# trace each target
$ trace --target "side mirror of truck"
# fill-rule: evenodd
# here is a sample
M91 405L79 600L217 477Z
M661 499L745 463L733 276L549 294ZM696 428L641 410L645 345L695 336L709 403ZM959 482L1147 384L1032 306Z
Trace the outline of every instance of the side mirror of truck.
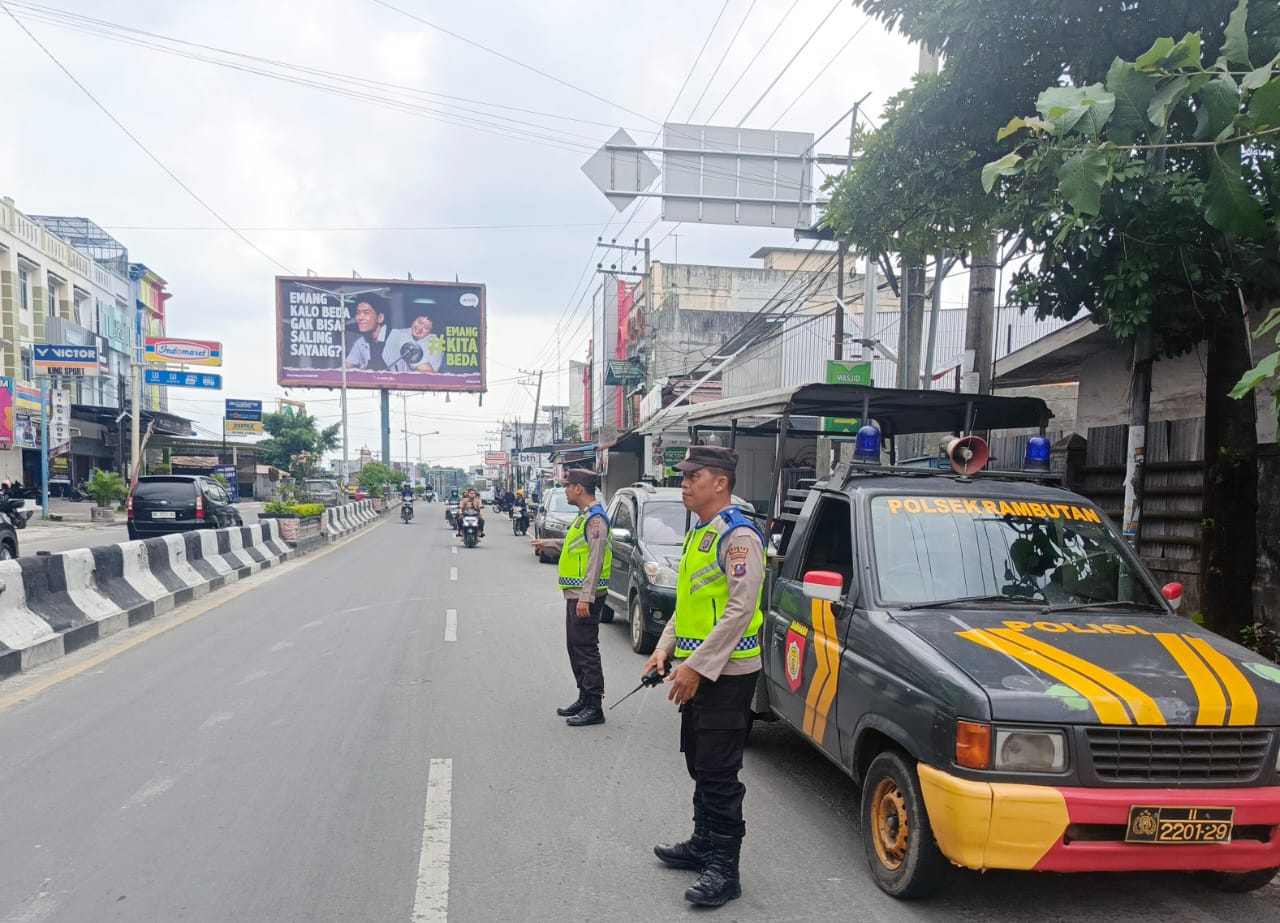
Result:
M813 570L805 573L803 579L803 592L805 597L835 602L839 600L842 594L843 582L842 576L837 572Z
M613 529L611 533L612 540L629 543L632 541L632 534L630 530L626 529Z
M1183 585L1178 582L1173 582L1165 585L1162 589L1162 594L1175 610L1179 608L1182 600L1183 592Z

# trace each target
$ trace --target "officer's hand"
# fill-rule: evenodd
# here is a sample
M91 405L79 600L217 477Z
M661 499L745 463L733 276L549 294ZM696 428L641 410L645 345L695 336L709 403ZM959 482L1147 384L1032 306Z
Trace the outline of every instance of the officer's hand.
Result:
M576 606L576 616L580 618L586 618L590 616L591 612L590 605L587 601L579 600Z
M672 687L668 696L669 700L678 706L683 704L696 695L702 676L686 665L682 665L675 670L671 680Z
M667 667L668 655L666 651L657 648L646 662L642 671L642 676L647 674L651 671L656 669L660 675L666 678L668 670Z
M539 539L534 539L536 540L531 541L531 545L536 553L541 553L543 549L543 540Z

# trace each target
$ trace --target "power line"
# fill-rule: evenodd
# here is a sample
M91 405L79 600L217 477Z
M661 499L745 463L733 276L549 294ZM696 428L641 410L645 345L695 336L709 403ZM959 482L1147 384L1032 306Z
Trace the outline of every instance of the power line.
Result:
M687 122L691 121L707 92L714 81L747 21L758 0L751 0L750 4L729 42L713 70L697 100L686 118Z
M166 165L105 106L12 12L4 0L0 0L0 7L46 56L151 160L182 189L220 223L267 260L288 274L294 274L291 269L270 255L235 227L193 190Z
M571 223L480 225L400 226L270 226L242 227L242 231L257 232L355 232L361 233L382 232L415 232L488 230L520 230L574 228L595 226L594 222ZM100 226L105 230L127 231L220 232L228 229L222 226L165 226L143 225L116 225L104 224Z
M855 30L849 38L831 58L815 75L805 87L774 120L768 128L772 129L789 112L800 99L804 97L816 82L833 66L835 62L850 46L858 36L873 20L868 18Z
M448 35L467 44L485 51L524 69L625 112L656 124L652 118L532 66L503 53L422 18L413 13L393 5L385 0L372 0L372 2L398 13L431 28Z
M769 33L764 42L756 52L720 101L707 118L709 124L752 67L763 52L777 35L782 26L799 4L800 0L795 0L782 17Z
M787 71L845 0L838 0L829 12L797 50L778 74L738 123L736 127L741 127Z
M704 41L693 63L687 73L684 80L672 102L671 106L663 120L663 125L668 122L696 69L709 43L731 0L725 0Z

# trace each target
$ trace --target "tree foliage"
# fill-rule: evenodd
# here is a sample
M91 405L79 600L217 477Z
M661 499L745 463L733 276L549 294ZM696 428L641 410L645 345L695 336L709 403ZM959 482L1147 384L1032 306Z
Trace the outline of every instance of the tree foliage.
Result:
M271 438L260 442L257 447L260 463L288 470L298 479L310 475L317 461L324 452L332 450L338 446L340 425L335 424L322 430L318 428L317 421L303 410L296 413L268 413L263 416L264 428Z
M389 467L379 462L365 462L359 474L359 485L362 490L371 495L381 496L384 486L391 484L400 484L403 478Z

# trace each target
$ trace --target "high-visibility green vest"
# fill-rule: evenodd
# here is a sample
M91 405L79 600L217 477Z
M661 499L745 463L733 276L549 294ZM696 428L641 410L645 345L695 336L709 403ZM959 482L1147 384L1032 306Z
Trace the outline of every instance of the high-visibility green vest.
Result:
M736 507L730 507L703 526L691 530L686 536L678 573L675 614L676 658L688 657L702 644L724 613L729 597L728 581L718 558L719 540L731 530L744 525L759 534L759 529L747 520ZM741 659L760 656L759 633L764 620L760 606L761 592L758 591L754 614L731 657Z
M563 589L582 589L591 551L585 532L586 523L592 518L599 515L604 521L606 532L611 528L604 507L597 502L584 513L580 513L568 529L559 560L559 586ZM608 590L612 559L611 541L606 537L604 560L597 586L598 594Z

